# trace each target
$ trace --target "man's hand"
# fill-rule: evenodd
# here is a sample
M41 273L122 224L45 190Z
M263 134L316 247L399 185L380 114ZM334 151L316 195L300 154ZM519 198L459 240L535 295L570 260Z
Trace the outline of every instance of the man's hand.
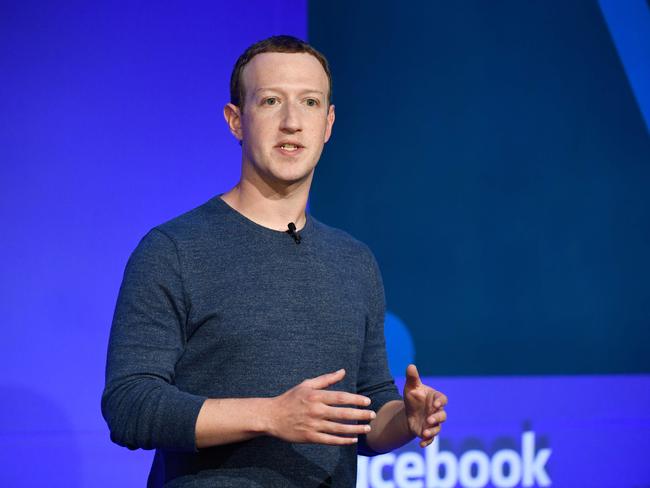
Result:
M268 434L290 442L336 445L347 445L356 443L358 434L367 434L370 430L369 424L357 424L353 421L367 422L375 418L376 414L372 410L344 407L340 405L367 407L370 403L370 399L364 396L345 392L324 390L329 386L341 381L345 375L344 369L306 380L282 394L271 399L269 411L267 413L269 420Z
M442 422L446 420L447 416L444 408L448 401L446 396L421 382L416 366L411 364L407 367L406 374L406 381L403 393L406 417L409 429L412 434L421 438L420 447L424 448L433 442L434 438L440 431Z

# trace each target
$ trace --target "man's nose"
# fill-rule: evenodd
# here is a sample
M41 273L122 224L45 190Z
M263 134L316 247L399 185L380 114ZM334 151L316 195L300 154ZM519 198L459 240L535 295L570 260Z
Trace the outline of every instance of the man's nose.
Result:
M293 133L301 130L301 122L299 112L299 108L290 103L285 104L282 112L282 116L281 120L280 129L285 132Z

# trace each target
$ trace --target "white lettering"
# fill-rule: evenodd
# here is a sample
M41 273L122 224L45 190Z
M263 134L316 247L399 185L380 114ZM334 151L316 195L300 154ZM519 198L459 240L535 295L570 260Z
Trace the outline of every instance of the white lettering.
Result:
M398 455L389 453L370 458L358 457L357 488L425 488L453 488L458 485L464 488L483 488L490 483L496 488L513 488L521 483L521 487L546 487L552 484L545 468L552 451L549 447L536 452L534 431L523 432L521 439L521 454L511 449L498 450L491 457L483 451L474 449L463 452L459 460L452 451L440 451L438 438L426 448L423 457L420 450L403 452ZM393 467L393 476L384 477L385 468Z
M373 457L369 464L369 479L370 483L373 488L395 488L395 482L384 479L382 471L384 467L394 464L396 456L392 453L387 453Z
M425 485L422 479L411 479L414 478L423 478L425 468L424 461L421 455L416 452L405 452L398 457L394 469L394 477L398 487L401 488L421 488Z
M360 456L360 454L357 458L357 481L356 488L368 488L368 478L367 478L369 458L365 456Z
M551 449L541 449L535 454L535 435L533 431L522 433L522 446L523 476L522 485L525 487L533 487L536 479L538 485L542 487L550 486L551 482L545 470L545 466L551 453Z
M462 486L468 488L482 488L488 483L490 476L490 460L486 454L478 450L469 450L461 456L459 464L459 479ZM477 467L475 476L472 475L472 468L473 464Z
M491 476L492 482L496 487L503 488L511 488L517 485L521 478L521 459L518 453L510 449L503 449L495 453L491 462ZM506 476L504 467L508 465L508 473Z
M437 436L433 443L425 448L426 466L426 488L452 488L456 485L458 477L457 472L457 462L456 458L452 452L446 451L439 452L439 441ZM440 478L440 467L444 467L444 477Z

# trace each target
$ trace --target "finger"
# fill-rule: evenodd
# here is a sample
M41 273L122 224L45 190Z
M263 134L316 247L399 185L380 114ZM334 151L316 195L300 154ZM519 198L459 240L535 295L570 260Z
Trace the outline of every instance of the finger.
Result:
M339 370L331 373L327 373L314 378L306 379L302 383L315 389L323 389L336 383L342 380L346 373L344 368Z
M437 426L430 428L425 429L420 437L423 439L429 439L434 437L440 433L441 427L442 426L438 425Z
M434 407L437 408L442 408L447 405L448 401L448 400L447 396L442 393L438 391L436 391L434 403Z
M354 405L364 407L368 406L371 402L370 398L360 395L347 392L324 390L319 390L315 398L316 399L327 405Z
M420 443L420 447L424 448L430 445L434 440L434 438L427 440L422 440Z
M337 407L327 406L324 418L331 420L362 421L370 421L376 417L376 413L372 410L353 408Z
M422 385L417 368L414 364L409 364L406 370L406 386L410 388L416 388Z
M350 437L339 436L318 432L320 433L315 433L309 441L320 444L331 445L346 445L355 444L358 442L358 438L356 436Z
M352 435L356 435L367 434L371 429L370 425L366 424L347 424L336 422L327 421L323 421L320 425L319 431L324 433L333 434Z
M429 417L427 419L428 424L433 425L438 424L443 422L447 420L447 415L446 411L442 410L435 413Z

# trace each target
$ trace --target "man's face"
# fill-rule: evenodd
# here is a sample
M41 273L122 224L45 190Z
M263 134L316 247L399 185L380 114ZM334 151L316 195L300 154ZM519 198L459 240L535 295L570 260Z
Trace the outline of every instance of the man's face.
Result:
M312 55L305 53L263 53L255 56L244 68L242 75L245 95L244 106L240 121L240 132L245 170L253 170L264 179L272 184L291 184L310 180L325 143L329 139L334 119L334 107L327 104L329 85L327 76L319 61Z

